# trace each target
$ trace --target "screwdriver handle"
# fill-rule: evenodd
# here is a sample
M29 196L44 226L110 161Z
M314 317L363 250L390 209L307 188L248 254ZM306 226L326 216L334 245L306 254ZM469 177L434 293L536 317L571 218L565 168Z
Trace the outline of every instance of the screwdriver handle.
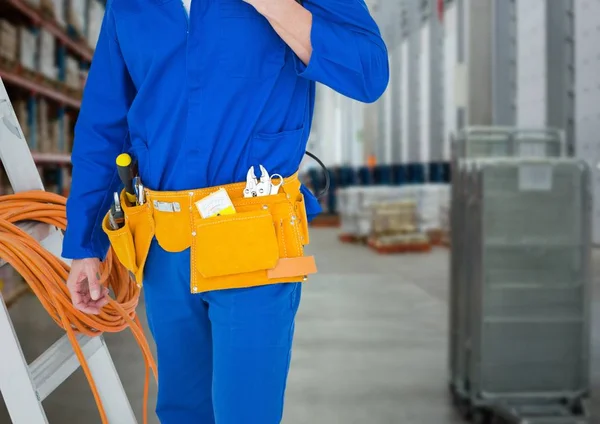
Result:
M117 156L116 163L119 177L125 188L125 192L127 200L132 204L136 204L136 200L135 191L133 185L133 178L131 166L132 164L132 159L130 155L126 153L124 153Z

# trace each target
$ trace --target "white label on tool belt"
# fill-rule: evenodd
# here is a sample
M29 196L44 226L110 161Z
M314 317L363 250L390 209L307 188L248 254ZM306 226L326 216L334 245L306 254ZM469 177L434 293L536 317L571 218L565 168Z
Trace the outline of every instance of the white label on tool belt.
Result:
M180 204L177 202L170 202L154 201L153 203L155 209L161 212L179 212L181 211Z
M523 142L519 144L519 149L518 155L522 157L546 157L546 148L545 144L541 143L533 142Z
M529 164L519 166L519 191L548 191L552 189L552 168L550 165L540 164Z

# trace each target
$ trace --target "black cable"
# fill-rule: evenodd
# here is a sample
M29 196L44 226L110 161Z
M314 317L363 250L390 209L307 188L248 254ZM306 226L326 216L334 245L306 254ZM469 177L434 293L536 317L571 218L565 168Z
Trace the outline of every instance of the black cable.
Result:
M325 188L318 194L316 196L318 199L322 197L326 194L328 193L330 186L330 177L329 172L327 168L319 158L315 155L308 151L306 151L305 154L313 159L321 166L324 171L325 177Z

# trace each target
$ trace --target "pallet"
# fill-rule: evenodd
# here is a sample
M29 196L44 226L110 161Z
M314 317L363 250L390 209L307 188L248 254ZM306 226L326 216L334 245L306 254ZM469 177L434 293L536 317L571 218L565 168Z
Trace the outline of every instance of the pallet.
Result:
M335 228L340 226L340 219L338 215L319 215L313 219L313 220L309 225L316 228Z
M443 231L439 230L429 230L428 232L427 230L427 235L432 245L441 245L444 234Z
M424 243L410 243L394 244L384 245L379 243L374 239L370 239L368 242L368 246L373 250L379 254L385 254L408 253L424 253L432 251L432 245L426 242Z
M359 236L352 234L343 233L338 236L338 238L342 243L349 244L366 244L367 242L367 237L363 236Z

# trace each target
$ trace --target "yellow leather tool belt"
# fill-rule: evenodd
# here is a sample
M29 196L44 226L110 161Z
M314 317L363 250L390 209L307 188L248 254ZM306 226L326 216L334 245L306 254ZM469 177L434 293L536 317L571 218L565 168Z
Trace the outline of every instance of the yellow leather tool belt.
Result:
M314 258L304 256L304 246L309 243L308 226L304 201L297 174L285 179L278 193L273 195L247 198L242 197L245 183L239 183L188 191L154 191L146 189L146 203L139 206L128 206L122 191L121 204L125 214L125 225L117 230L110 230L107 213L102 225L118 258L125 267L134 274L137 282L141 285L143 278L143 270L151 243L154 237L162 248L169 252L180 252L189 248L191 257L191 293L197 293L213 290L248 287L284 282L305 281L308 274L316 273ZM237 213L202 219L194 203L221 188L225 188L233 203Z

